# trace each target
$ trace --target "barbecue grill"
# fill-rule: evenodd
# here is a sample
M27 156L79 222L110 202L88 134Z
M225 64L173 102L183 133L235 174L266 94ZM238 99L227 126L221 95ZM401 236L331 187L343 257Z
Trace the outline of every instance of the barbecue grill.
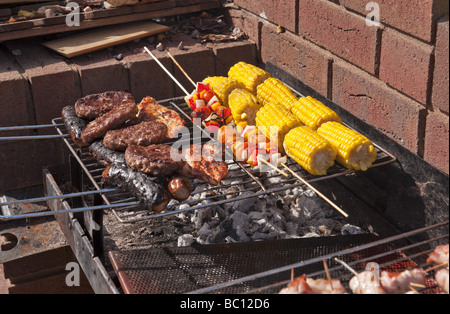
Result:
M11 137L7 140L54 138L62 138L69 151L69 174L72 191L65 194L50 168L44 171L46 196L42 198L8 202L0 204L4 207L20 202L47 201L51 211L7 215L4 211L0 219L5 221L54 215L94 290L99 293L244 293L275 293L288 283L292 275L307 274L312 277L324 277L323 260L327 262L333 278L341 278L348 289L348 281L353 274L338 261L342 260L358 271L363 270L369 262L377 262L382 269L402 270L415 267L427 267L425 260L433 247L448 240L448 221L393 237L382 238L373 234L305 239L296 239L184 247L128 250L112 250L105 256L103 228L103 210L111 211L118 224L129 224L191 212L242 200L278 193L306 185L293 176L287 178L278 172L259 172L234 160L227 161L230 171L229 177L216 188L194 179L192 196L185 202L172 201L163 213L155 213L140 209L138 200L125 190L104 187L102 183L102 173L105 167L91 156L88 150L76 146L65 129L62 118L57 117L49 125L33 127L55 128L58 134L34 137ZM159 103L177 111L185 118L187 126L194 136L189 140L205 142L210 140L210 134L191 122L189 115L190 110L182 97L160 101ZM292 160L288 160L287 166L309 183L313 183L351 175L356 172L336 164L327 175L318 177L310 175ZM397 162L396 156L374 142L378 156L372 168L380 167ZM438 293L431 270L427 286L419 291L425 293ZM21 127L2 128L2 130L20 130ZM440 235L436 237L426 237L430 232ZM297 95L303 96L300 92L293 90ZM166 144L176 143L176 139Z

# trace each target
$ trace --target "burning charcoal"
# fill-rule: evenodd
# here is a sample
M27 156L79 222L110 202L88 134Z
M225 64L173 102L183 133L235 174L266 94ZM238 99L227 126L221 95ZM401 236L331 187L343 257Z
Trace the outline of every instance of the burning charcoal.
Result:
M364 234L365 232L359 227L348 224L347 224L342 227L341 232L344 235L349 235Z
M247 198L249 199L244 199L237 201L233 203L233 208L234 210L238 210L246 213L249 212L250 212L254 205L256 200L256 198ZM247 192L242 194L243 197L248 196L253 194L251 192Z
M218 227L214 229L208 237L207 239L207 243L219 243L223 241L230 232L230 231L232 227L232 223L231 219L225 219Z
M194 243L195 239L194 239L193 235L189 234L187 234L180 236L178 239L178 247L185 247L190 246Z

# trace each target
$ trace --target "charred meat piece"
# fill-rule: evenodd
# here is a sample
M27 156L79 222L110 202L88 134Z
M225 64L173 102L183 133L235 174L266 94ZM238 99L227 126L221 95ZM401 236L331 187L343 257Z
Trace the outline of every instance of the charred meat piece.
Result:
M136 104L135 100L131 94L126 92L118 91L112 91L104 93L89 95L79 99L75 105L76 114L81 118L89 120L93 120L110 111L122 105L132 105Z
M107 184L120 187L125 189L132 193L146 209L155 211L156 212L161 212L166 208L170 198L168 194L156 180L156 179L149 176L143 173L133 170L124 164L112 164L106 168L102 175L103 181Z
M67 131L70 135L73 141L77 146L82 147L86 147L90 145L82 140L82 132L87 126L88 122L83 119L79 118L76 114L74 106L68 106L64 107L61 114Z
M167 138L171 139L177 137L178 133L184 126L185 122L180 116L177 112L159 104L157 102L154 98L150 97L145 97L138 106L139 110L139 117L144 121L157 121L166 124L168 129Z
M105 136L108 131L113 130L119 128L129 120L131 120L135 118L138 112L137 105L123 105L114 109L94 120L89 123L82 133L82 140L87 143L91 143L97 139Z
M104 146L103 142L100 140L93 143L89 146L89 150L92 155L97 161L106 166L115 163L122 164L126 164L124 153L114 151Z
M167 127L165 124L155 121L145 121L135 125L121 129L108 131L104 138L103 142L106 147L116 151L125 151L129 145L136 145L147 146L153 144L160 144L166 139L167 131Z
M168 176L180 170L180 162L173 159L171 153L173 147L166 145L151 145L144 147L145 146L129 145L125 152L125 159L128 165L134 170L149 174L156 176Z
M226 163L220 160L215 159L214 156L215 152L210 150L210 148L206 146L197 145L193 145L184 152L185 164L181 172L184 175L188 177L194 177L210 184L216 186L224 179L228 176L228 167Z

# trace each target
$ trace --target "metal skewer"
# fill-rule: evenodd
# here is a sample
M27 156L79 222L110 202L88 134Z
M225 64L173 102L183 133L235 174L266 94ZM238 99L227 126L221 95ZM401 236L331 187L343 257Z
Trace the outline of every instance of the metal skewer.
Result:
M286 165L284 164L280 164L285 168L297 178L301 181L311 189L322 198L326 201L340 213L345 217L347 218L350 216L340 208L314 187L304 179L297 174Z
M183 91L188 97L190 94L175 78L162 64L150 50L146 47L143 48L146 50L146 51L160 66L174 81Z
M22 200L17 200L0 203L0 207L5 206L18 204L29 203L33 203L40 202L57 199L65 199L98 194L103 193L117 192L119 190L117 189L102 189L104 190L88 191L84 192L74 193L63 195L59 195L43 197L30 199Z
M86 207L63 210L54 211L50 211L30 213L15 215L0 215L0 221L6 221L24 219L52 216L57 214L78 213L91 211L105 209L110 209L122 207L135 206L139 204L136 202L129 202L127 203L114 204Z
M193 85L196 89L197 85L195 83L186 72L176 60L168 50L167 53L169 57L170 57L175 64L182 72L186 77Z

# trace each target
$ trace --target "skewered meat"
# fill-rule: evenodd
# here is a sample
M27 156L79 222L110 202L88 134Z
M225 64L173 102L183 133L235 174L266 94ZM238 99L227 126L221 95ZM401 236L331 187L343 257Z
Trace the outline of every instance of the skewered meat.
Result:
M172 147L167 145L150 145L146 147L134 145L129 145L125 152L125 159L128 165L134 170L149 174L156 176L168 176L178 171L181 167L181 163L172 159L171 155Z
M165 209L170 199L167 192L155 181L157 180L143 173L133 170L124 164L112 164L106 168L102 175L105 183L126 189L132 193L146 209L155 211L156 212L160 212Z
M350 288L354 294L386 294L386 291L382 288L380 284L376 279L374 273L371 271L364 271L355 276L350 280L349 284Z
M420 285L425 286L426 274L425 270L419 269L413 269L411 270L407 270L400 273L395 273L386 271L382 271L380 277L380 282L383 289L389 294L403 294L411 290L411 284L416 284Z
M305 275L303 275L289 283L286 288L282 289L278 294L345 294L345 289L340 281L332 278L331 282L325 279L315 279L309 278Z
M448 264L449 262L449 244L445 244L447 245L442 245L437 247L429 256L427 260L427 263L434 263L439 265L442 264Z
M447 268L443 268L445 269L441 269L436 272L435 279L438 284L439 287L447 294L449 294L449 269Z
M89 150L92 155L95 159L101 163L106 166L111 164L116 163L126 164L124 153L119 153L121 152L114 151L104 146L103 142L100 139L89 146Z
M165 124L155 121L145 121L126 128L108 131L104 138L103 142L106 147L118 151L125 151L129 145L138 145L147 146L153 144L160 144L166 139L167 133L167 127Z
M110 111L122 105L136 105L135 100L131 94L125 92L119 91L110 91L104 93L89 95L79 99L75 105L76 114L81 118L89 120L93 120Z
M185 125L184 121L177 112L159 104L157 102L154 98L150 97L145 97L138 106L139 110L139 117L144 121L157 121L165 124L168 128L167 137L171 139L177 137L179 132Z
M170 193L173 198L181 202L187 200L191 194L192 190L189 180L186 177L182 176L173 176L169 181L167 185L169 193Z
M122 105L108 112L94 120L90 122L82 132L82 140L87 143L91 143L97 139L104 137L108 131L113 130L119 128L126 122L136 117L138 110L136 105L126 104L128 105Z
M80 118L76 114L74 106L68 106L63 108L61 115L65 124L66 129L70 134L73 141L77 146L82 147L86 147L90 145L83 141L81 136L82 132L85 128L87 126L88 122Z
M181 173L188 177L194 177L210 184L216 186L224 179L228 176L228 167L225 162L216 160L213 156L217 153L214 150L210 151L207 146L193 145L184 152L185 163Z

